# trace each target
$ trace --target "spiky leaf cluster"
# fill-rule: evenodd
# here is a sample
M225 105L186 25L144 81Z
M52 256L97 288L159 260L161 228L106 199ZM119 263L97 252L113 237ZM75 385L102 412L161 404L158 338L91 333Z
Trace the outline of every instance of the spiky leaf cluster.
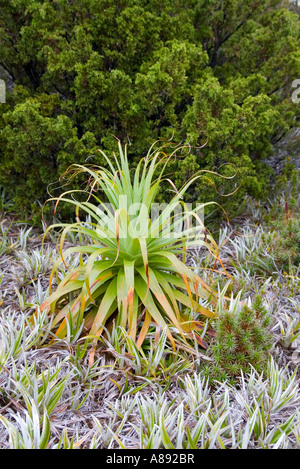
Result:
M193 320L190 324L186 322L184 312L186 308L210 318L216 314L198 302L198 298L207 299L214 307L217 294L178 257L185 259L187 249L192 246L206 247L218 257L216 243L208 232L203 230L197 211L200 207L188 210L186 205L181 209L183 197L189 187L201 175L195 175L173 198L156 217L152 217L153 203L160 186L165 168L172 154L167 158L165 146L154 151L154 143L145 158L141 159L132 178L127 155L127 148L123 149L119 141L119 156L114 155L114 163L103 153L111 170L97 167L74 165L70 169L71 174L87 173L91 184L87 200L79 203L73 196L76 191L68 191L56 200L56 206L62 201L75 206L77 222L70 224L60 223L47 228L45 237L51 228L63 228L60 241L60 256L53 268L49 283L49 296L39 309L48 312L54 317L52 324L57 338L65 339L70 323L84 326L85 331L90 330L89 338L96 344L105 327L110 327L116 315L118 325L128 329L130 337L136 342L138 349L142 345L150 327L154 324L162 329L167 329L167 335L175 348L175 343L169 327L175 327L185 340L185 334L193 335L193 328L204 327L201 322ZM64 249L64 240L69 232L78 233L89 236L93 243ZM51 292L53 278L62 262L69 271L59 284L55 292ZM66 266L67 258L75 253L88 256L88 261L75 268ZM79 219L80 212L89 215L92 220L88 229ZM197 225L186 224L188 217L198 219ZM200 346L207 347L201 337L195 334ZM99 198L99 191L105 194L106 199ZM161 173L154 179L156 168Z

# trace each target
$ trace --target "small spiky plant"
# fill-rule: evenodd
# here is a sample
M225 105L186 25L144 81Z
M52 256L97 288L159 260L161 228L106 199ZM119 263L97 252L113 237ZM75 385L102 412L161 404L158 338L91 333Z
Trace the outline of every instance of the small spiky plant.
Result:
M242 372L245 374L251 373L251 364L259 372L265 371L269 357L269 352L272 345L272 336L269 329L271 318L263 304L261 297L257 296L254 301L252 307L244 306L239 310L232 312L226 311L221 313L218 317L216 329L216 336L209 352L214 360L214 364L207 367L206 371L210 378L220 381L229 380L233 385Z
M212 237L201 225L197 210L188 210L182 199L184 194L199 175L189 180L179 192L169 180L176 194L156 218L151 217L151 208L162 181L164 169L172 154L167 157L160 147L155 153L151 147L146 157L142 159L131 177L126 151L119 142L119 157L114 156L114 163L102 152L109 168L75 165L71 166L73 176L85 172L89 175L89 196L85 202L75 201L74 191L67 192L55 200L57 205L61 200L75 205L77 222L72 224L56 224L49 228L63 227L60 242L60 257L54 265L50 279L49 296L39 309L46 310L54 316L52 324L57 338L65 338L70 320L75 324L84 324L84 330L89 332L87 339L93 339L94 345L113 319L126 330L140 349L151 325L165 330L175 349L175 342L170 329L171 325L184 338L195 333L199 343L205 347L205 343L197 332L202 331L202 321L186 319L184 312L188 309L190 319L190 310L210 318L215 316L214 312L200 304L199 297L208 300L215 306L217 294L185 264L186 250L191 246L205 246L218 258L217 246ZM52 294L51 287L53 277L61 262L67 267L67 257L75 253L88 256L88 261L69 271ZM92 241L91 245L74 247L64 250L64 241L69 231L88 235ZM83 213L88 214L92 221L89 227L79 221L79 215ZM188 222L193 218L199 221L197 227Z

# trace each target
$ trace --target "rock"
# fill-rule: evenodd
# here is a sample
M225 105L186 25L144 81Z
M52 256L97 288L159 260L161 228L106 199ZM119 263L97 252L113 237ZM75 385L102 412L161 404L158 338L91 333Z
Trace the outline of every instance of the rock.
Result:
M273 155L265 159L264 162L268 163L274 170L277 175L283 170L288 158L290 163L295 165L296 169L300 170L300 127L294 129L282 139L274 146L274 150Z

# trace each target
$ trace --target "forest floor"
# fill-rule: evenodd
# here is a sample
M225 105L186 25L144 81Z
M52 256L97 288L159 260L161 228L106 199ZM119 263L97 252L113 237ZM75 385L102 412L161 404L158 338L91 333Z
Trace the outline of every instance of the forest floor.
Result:
M8 213L3 213L0 225L0 448L174 448L178 449L201 448L300 448L300 398L298 365L300 361L300 272L298 256L300 252L300 232L297 200L288 207L283 196L265 212L257 203L249 203L246 216L220 228L218 239L221 261L232 278L230 286L223 274L206 267L204 252L193 253L190 264L201 272L202 278L219 286L219 290L230 291L233 296L229 309L235 307L234 297L240 294L240 299L249 303L258 294L263 296L264 304L271 316L272 347L266 373L260 375L253 364L252 372L246 375L242 373L235 386L226 382L209 382L202 371L202 365L211 359L204 350L196 347L179 347L175 355L163 332L157 344L152 336L148 355L137 352L131 355L125 352L127 335L122 331L114 330L101 341L93 367L88 367L88 358L78 340L81 330L70 330L67 339L49 344L51 337L51 321L46 314L40 312L33 326L27 320L47 296L49 276L53 265L58 256L55 233L47 238L42 246L42 233L37 229L17 221ZM66 242L70 245L85 242L85 240L70 236Z

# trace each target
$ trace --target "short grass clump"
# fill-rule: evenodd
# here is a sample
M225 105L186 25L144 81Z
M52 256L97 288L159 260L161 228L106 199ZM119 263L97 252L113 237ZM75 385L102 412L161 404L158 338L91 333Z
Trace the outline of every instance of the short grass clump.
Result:
M169 160L174 154L166 156L164 147L154 152L150 150L145 158L141 160L134 173L130 171L126 152L119 142L119 157L115 157L114 163L104 154L108 168L74 165L69 171L73 177L86 172L89 178L88 188L84 193L86 200L82 202L76 200L79 191L70 191L55 199L56 203L67 202L75 206L76 222L72 224L55 224L55 228L63 228L60 243L60 257L54 266L50 279L50 294L39 310L48 312L53 318L52 324L57 338L65 339L71 324L82 325L87 343L92 339L94 346L90 356L92 362L97 342L106 329L110 329L114 322L125 329L140 349L150 328L165 331L175 350L174 332L184 339L195 336L200 345L207 347L200 334L204 327L203 318L213 318L217 295L185 262L187 250L192 246L205 247L218 259L217 245L204 227L198 212L204 205L190 210L183 201L184 194L200 175L193 176L179 192L168 178L163 179L164 170ZM175 194L172 200L153 216L153 205L162 180L168 180ZM80 266L70 269L59 283L55 292L51 292L52 280L62 262L68 270L67 257L79 252L81 259ZM90 237L91 241L88 245L72 247L64 250L64 241L69 232L79 233ZM82 223L78 216L90 215L89 227ZM201 304L200 298L205 300L205 306Z
M210 354L214 360L213 364L208 366L206 370L210 378L220 381L229 380L233 385L242 372L248 375L251 371L251 364L259 372L265 371L269 356L269 352L272 345L272 337L269 330L271 318L263 304L261 297L257 296L252 307L245 305L241 308L233 312L225 311L219 315L216 327L216 336L210 350Z
M294 266L299 266L300 262L300 219L292 216L289 218L288 216L283 219L279 219L275 224L274 222L275 233L271 247L274 251L275 260L278 267L287 272Z
M277 268L289 273L294 268L299 266L300 262L300 215L299 204L300 200L299 196L300 192L300 171L293 169L291 176L282 178L282 185L283 189L278 188L275 200L264 217L267 225L272 233L272 237L269 244L269 249L276 262Z

